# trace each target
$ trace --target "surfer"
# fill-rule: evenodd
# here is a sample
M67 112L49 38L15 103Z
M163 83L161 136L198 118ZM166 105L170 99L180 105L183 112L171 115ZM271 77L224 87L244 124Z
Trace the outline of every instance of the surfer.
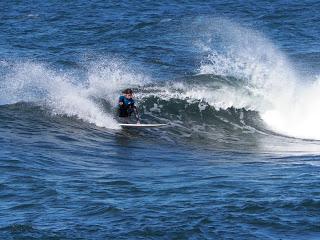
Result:
M139 123L140 125L140 117L137 108L134 104L135 102L133 99L133 91L130 89L125 89L122 93L123 95L119 97L119 106L118 111L119 115L119 120L124 123L129 123L130 117L132 114L133 112L134 114L138 125Z

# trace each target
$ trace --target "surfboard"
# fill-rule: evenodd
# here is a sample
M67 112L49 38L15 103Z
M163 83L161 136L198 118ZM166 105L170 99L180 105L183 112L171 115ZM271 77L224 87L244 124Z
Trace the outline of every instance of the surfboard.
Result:
M122 127L126 127L141 128L153 128L166 126L168 124L118 124Z

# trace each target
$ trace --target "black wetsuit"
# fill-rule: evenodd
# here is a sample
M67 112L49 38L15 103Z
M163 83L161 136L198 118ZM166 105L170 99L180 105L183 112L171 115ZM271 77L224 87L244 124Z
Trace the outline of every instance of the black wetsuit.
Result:
M120 96L119 98L119 102L123 103L121 105L119 104L119 117L130 117L133 112L135 113L135 116L138 121L139 119L139 118L137 110L135 105L133 104L135 103L133 99L129 99L124 96Z

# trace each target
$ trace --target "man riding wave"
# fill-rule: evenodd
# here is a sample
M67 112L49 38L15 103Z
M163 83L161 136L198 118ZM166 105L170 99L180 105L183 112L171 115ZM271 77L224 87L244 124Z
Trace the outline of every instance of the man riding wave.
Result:
M133 112L136 119L138 125L139 123L140 125L140 117L137 108L134 104L135 104L135 101L133 99L133 91L130 89L125 89L122 93L124 94L123 95L119 97L119 105L118 112L119 120L124 123L128 123L130 122L130 118L132 114Z

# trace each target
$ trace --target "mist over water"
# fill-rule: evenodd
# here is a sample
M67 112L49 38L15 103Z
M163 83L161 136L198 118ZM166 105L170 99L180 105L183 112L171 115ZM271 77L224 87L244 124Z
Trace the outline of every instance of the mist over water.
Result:
M0 239L296 239L319 239L319 172L320 134L319 121L320 81L319 26L318 3L277 1L272 3L260 2L165 1L159 2L123 1L119 2L95 0L63 3L43 1L38 3L14 2L3 3L0 29ZM148 129L127 129L119 127L117 117L117 102L122 89L132 88L143 123L166 123L167 127Z

